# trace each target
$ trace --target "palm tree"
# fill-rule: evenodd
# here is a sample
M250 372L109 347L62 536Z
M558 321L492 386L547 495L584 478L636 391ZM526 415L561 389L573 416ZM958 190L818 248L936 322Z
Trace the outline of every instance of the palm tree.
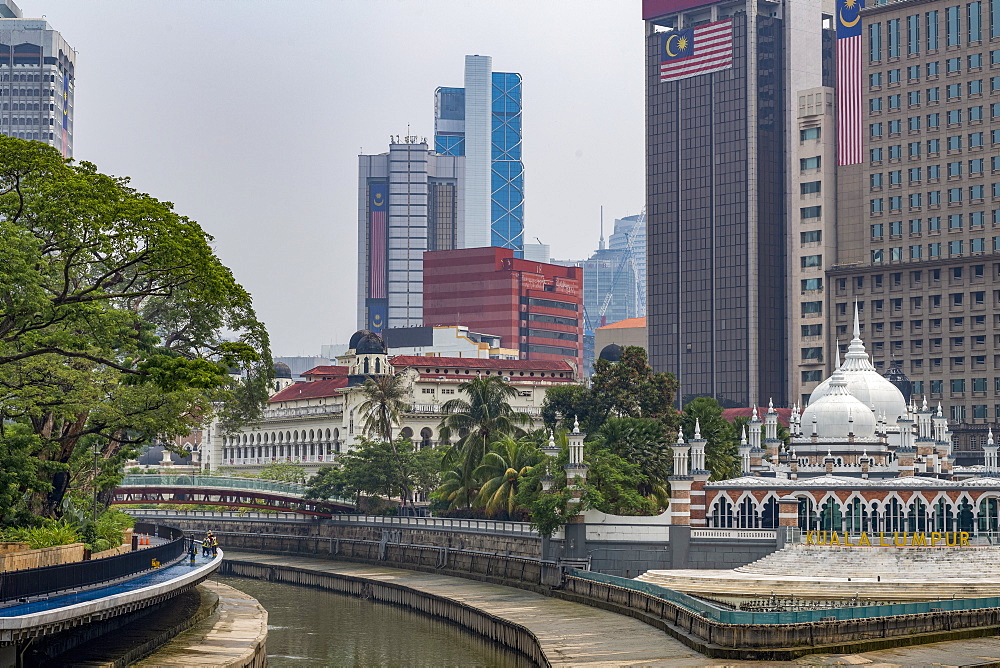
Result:
M402 375L369 376L362 387L362 392L366 399L358 408L363 418L363 430L367 436L377 438L390 444L399 471L404 505L410 497L408 476L393 438L393 430L400 420L401 414L409 410L409 405L402 399L408 395L408 388Z
M401 413L409 410L409 406L403 399L409 394L403 375L370 376L361 388L366 400L358 409L363 416L363 430L367 436L377 438L386 442L392 442L392 436L395 425L399 422Z
M444 462L446 466L456 465L461 459L461 465L469 474L481 463L491 443L506 435L520 437L525 433L523 427L531 425L532 420L527 414L516 411L511 407L509 401L518 396L518 390L498 375L473 378L459 384L458 389L470 399L455 398L443 404L442 409L446 415L439 426L442 441L449 441L452 433L461 435L460 440L446 453Z
M449 502L449 508L453 509L471 506L473 500L478 493L478 487L475 479L467 475L461 466L456 466L443 473L440 485L435 492L436 496Z
M476 499L476 505L484 506L487 513L491 515L503 508L510 515L515 509L515 498L523 480L542 459L544 455L535 444L526 439L516 439L506 434L493 446L493 450L485 455L482 464L475 469L476 479L485 480Z

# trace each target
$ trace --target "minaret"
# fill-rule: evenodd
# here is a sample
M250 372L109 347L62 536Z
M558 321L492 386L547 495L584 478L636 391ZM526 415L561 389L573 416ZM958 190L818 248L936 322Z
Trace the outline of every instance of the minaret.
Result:
M700 428L700 420L696 418L694 438L689 441L691 460L691 474L699 474L706 470L705 463L705 453L707 442L702 436Z
M744 475L748 475L750 471L750 455L751 447L748 442L746 425L743 425L741 441L739 447L739 453L741 460L741 470Z
M773 465L778 463L778 457L781 441L777 438L778 414L773 405L773 399L769 399L768 410L765 416L765 447L768 457Z
M671 488L670 507L670 520L672 525L690 526L691 520L690 501L693 478L688 474L688 462L689 446L684 443L683 432L679 430L677 440L673 448L673 474L668 478Z
M998 448L994 441L994 438L991 426L988 432L987 444L984 446L985 464L985 470L990 473L996 472L997 468L997 456Z
M567 484L572 491L571 504L579 504L582 497L582 486L585 482L589 467L584 461L584 440L587 434L580 432L578 422L575 418L573 430L568 436L568 442L569 458L568 462L564 467L567 478Z

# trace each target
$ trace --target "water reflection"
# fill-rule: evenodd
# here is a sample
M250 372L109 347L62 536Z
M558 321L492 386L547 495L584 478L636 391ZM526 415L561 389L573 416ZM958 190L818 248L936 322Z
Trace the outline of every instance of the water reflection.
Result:
M215 577L219 581L241 590L256 598L269 611L269 631L267 645L269 666L385 666L392 667L485 666L501 668L519 668L531 666L529 661L456 626L397 607L362 600L312 588L240 578Z

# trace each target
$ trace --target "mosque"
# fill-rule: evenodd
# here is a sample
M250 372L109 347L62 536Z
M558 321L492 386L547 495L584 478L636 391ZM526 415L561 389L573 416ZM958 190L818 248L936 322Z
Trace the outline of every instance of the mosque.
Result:
M706 441L697 430L694 438L685 443L681 434L674 448L674 475L671 479L671 523L700 528L762 529L793 525L804 531L873 532L965 531L973 535L997 533L1000 472L997 468L997 448L990 430L985 465L964 468L952 465L952 436L941 408L908 396L909 384L901 373L894 376L895 383L878 373L868 357L855 311L853 338L845 357L830 377L815 389L805 410L793 406L789 428L791 436L787 449L778 437L778 413L771 405L760 420L756 407L739 446L743 474L737 478L710 482L704 462Z

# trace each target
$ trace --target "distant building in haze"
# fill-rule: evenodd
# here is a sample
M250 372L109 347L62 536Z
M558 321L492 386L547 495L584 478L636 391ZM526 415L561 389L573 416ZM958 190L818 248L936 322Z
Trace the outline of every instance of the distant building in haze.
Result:
M23 18L20 8L11 0L0 0L0 134L19 138L44 142L58 149L64 157L72 157L74 92L75 86L75 51L55 29L43 18Z
M582 309L583 277L581 268L534 262L515 257L512 249L488 247L448 251L428 252L424 256L425 325L461 323L471 328L500 335L503 347L518 349L521 360L549 360L570 359L580 370L582 363Z

